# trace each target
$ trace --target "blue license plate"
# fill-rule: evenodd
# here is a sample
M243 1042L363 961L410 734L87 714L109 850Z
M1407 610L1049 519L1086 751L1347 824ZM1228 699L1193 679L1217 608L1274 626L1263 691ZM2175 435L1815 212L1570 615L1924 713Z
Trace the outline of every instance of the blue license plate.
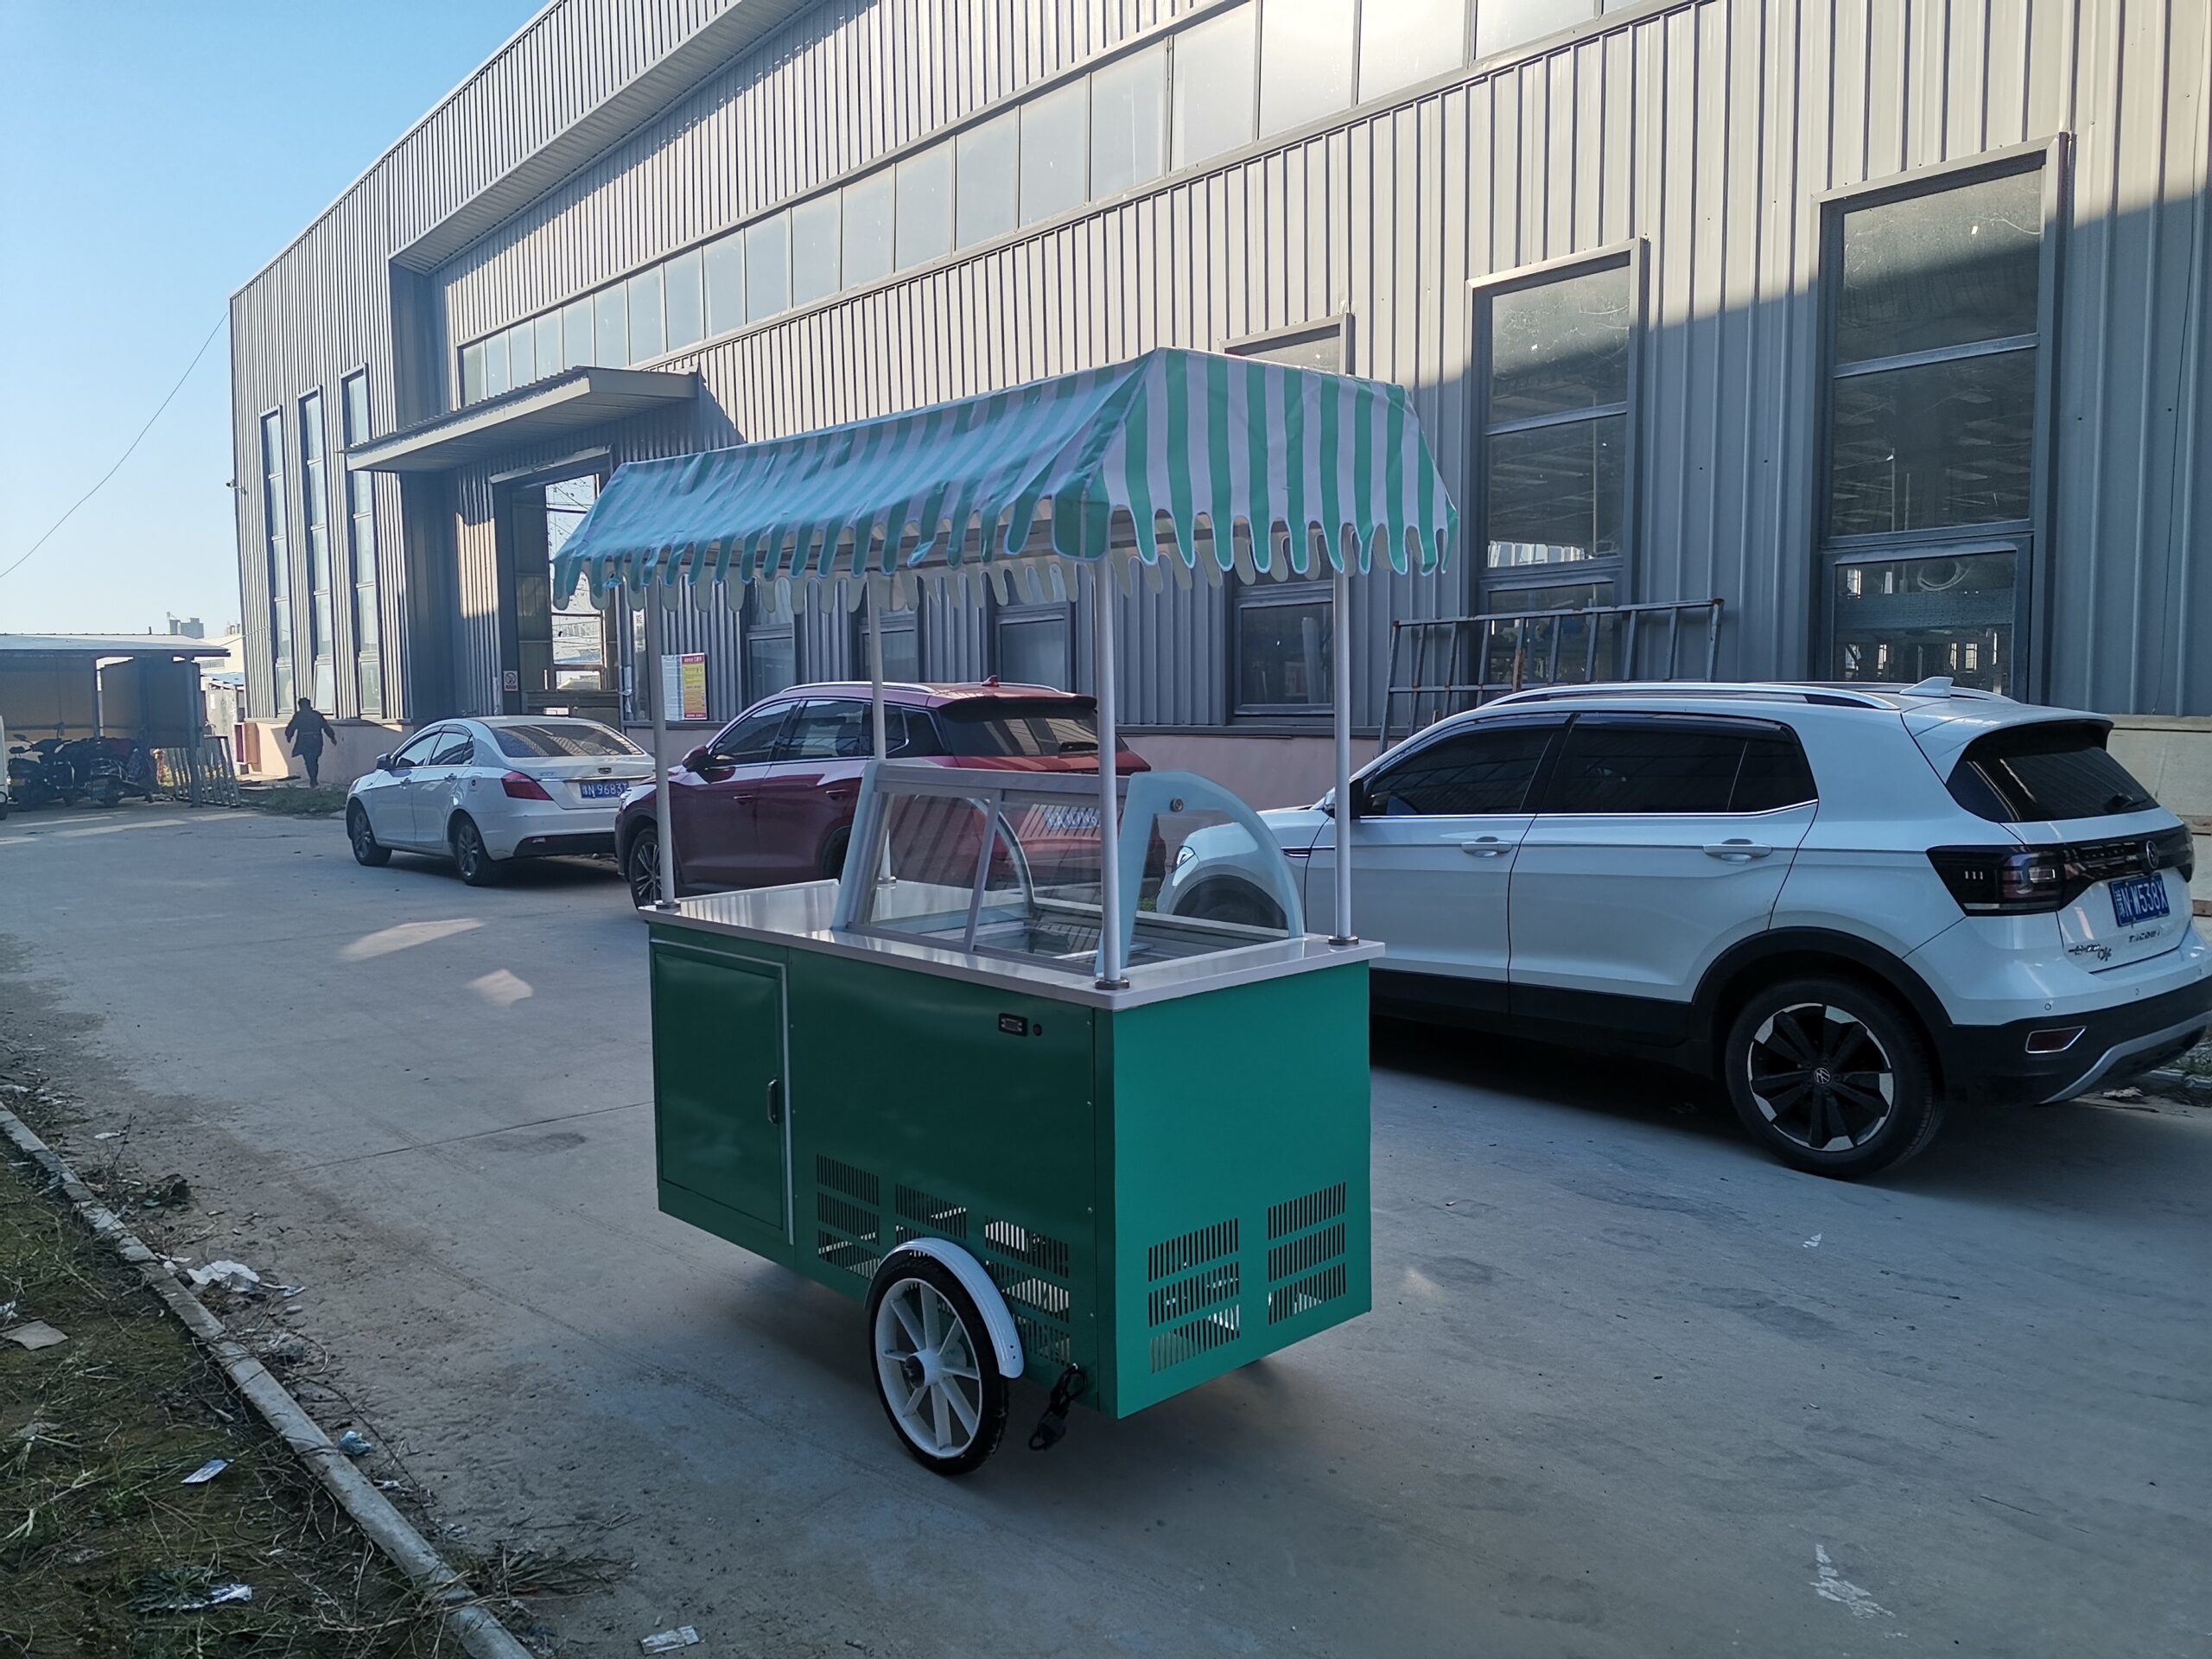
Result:
M2109 886L2116 923L2124 928L2145 921L2165 918L2170 914L2170 901L2163 874L2152 874L2113 880Z
M582 783L581 794L584 799L619 798L627 791L629 785L621 781L593 781Z

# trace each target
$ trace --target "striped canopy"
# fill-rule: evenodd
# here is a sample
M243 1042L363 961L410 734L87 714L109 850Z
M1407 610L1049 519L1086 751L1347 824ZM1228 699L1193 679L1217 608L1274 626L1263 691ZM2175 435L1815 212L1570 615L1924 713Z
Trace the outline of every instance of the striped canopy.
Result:
M679 582L770 582L779 607L805 604L808 591L870 571L893 575L892 603L906 603L907 582L991 571L1004 596L1004 568L1018 566L1033 593L1039 561L1117 559L1125 588L1140 564L1157 581L1163 544L1177 555L1176 574L1306 575L1316 571L1315 546L1331 567L1369 570L1378 542L1392 569L1436 569L1448 559L1458 519L1405 391L1395 385L1250 359L1161 348L1123 364L895 415L718 451L621 466L556 558L556 592Z

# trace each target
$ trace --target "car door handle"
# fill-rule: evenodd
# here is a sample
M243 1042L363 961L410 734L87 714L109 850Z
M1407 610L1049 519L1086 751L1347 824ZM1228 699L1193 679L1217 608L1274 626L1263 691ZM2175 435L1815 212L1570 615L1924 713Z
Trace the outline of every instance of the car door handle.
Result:
M1775 849L1771 846L1738 838L1719 842L1705 844L1702 849L1707 855L1728 861L1747 861L1770 856Z
M1512 850L1513 842L1494 836L1485 836L1476 837L1449 837L1465 855L1476 857L1495 857Z
M780 1079L770 1079L766 1085L766 1120L771 1126L780 1126L782 1120Z

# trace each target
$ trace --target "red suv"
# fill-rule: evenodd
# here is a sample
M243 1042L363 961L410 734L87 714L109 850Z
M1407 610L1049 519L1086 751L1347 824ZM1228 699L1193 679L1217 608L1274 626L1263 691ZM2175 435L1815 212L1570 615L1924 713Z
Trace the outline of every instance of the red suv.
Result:
M874 751L868 685L839 683L795 687L761 701L681 760L671 772L671 810L679 893L792 883L836 875L842 869L864 766ZM886 686L887 753L899 759L926 759L947 766L1043 771L1096 771L1095 700L1043 686L984 684ZM627 798L617 819L615 849L638 905L658 899L658 831L652 792L645 789ZM1148 769L1124 744L1117 744L1117 766L1126 772Z

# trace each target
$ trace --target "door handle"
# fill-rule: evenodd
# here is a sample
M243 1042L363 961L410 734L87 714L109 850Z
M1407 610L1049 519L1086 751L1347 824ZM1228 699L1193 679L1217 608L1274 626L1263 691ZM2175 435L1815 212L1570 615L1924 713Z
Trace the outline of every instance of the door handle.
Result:
M1757 843L1740 837L1716 843L1706 843L1702 849L1707 855L1726 861L1748 861L1770 856L1775 849L1770 845Z
M1452 838L1464 854L1475 857L1496 857L1511 850L1512 843L1495 836L1486 836L1477 837Z
M766 1085L766 1120L771 1126L780 1126L782 1121L781 1087L779 1079L770 1079Z

